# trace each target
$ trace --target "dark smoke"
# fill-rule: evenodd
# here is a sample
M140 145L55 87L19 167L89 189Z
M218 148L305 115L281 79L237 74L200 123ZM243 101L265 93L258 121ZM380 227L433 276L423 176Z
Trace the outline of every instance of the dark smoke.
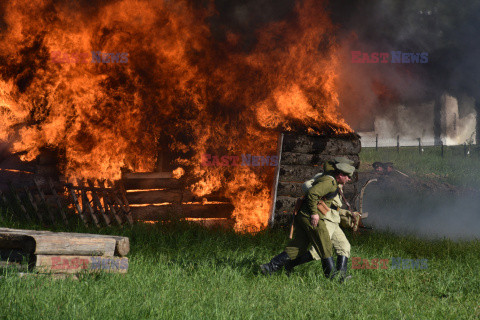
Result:
M445 92L457 97L464 95L480 100L480 65L478 58L480 51L480 43L477 39L480 26L480 3L472 0L464 0L456 2L433 0L414 1L384 0L375 1L336 1L332 3L332 16L339 27L338 38L344 51L345 68L340 80L342 88L341 97L341 106L347 120L356 130L371 130L374 114L383 113L392 103L403 103L418 106L424 102L432 101ZM352 64L350 53L353 49L365 52L388 52L392 51L413 52L427 52L429 59L427 64ZM380 91L378 84L382 87Z

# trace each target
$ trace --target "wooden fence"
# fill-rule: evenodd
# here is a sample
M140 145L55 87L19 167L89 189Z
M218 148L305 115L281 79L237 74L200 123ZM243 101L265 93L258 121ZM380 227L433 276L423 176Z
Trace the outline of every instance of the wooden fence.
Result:
M65 183L55 182L51 179L40 179L36 178L33 186L17 186L13 183L9 183L9 191L0 192L0 206L8 208L13 215L14 220L40 224L44 226L58 224L68 225L78 219L86 226L104 227L113 225L134 224L130 209L123 187L120 183L115 184L111 181L89 180L80 180Z

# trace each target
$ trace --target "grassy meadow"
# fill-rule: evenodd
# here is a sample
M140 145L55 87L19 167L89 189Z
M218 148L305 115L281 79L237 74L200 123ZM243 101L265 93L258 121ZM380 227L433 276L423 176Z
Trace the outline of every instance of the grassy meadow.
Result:
M281 251L287 240L287 233L282 230L265 230L256 234L240 234L225 230L211 230L182 222L169 224L141 225L121 228L87 229L82 226L72 227L69 231L125 235L130 238L131 244L129 271L124 275L108 274L80 275L79 279L54 280L48 276L36 276L19 277L16 270L0 269L0 319L255 319L480 319L480 241L424 240L410 236L406 237L378 231L354 235L347 232L352 248L352 256L364 259L389 259L388 269L353 269L349 260L349 273L354 277L344 285L323 278L320 262L314 262L298 267L290 277L283 272L270 276L259 275L258 265L266 262ZM442 160L424 157L417 160L418 153L398 154L389 150L379 151L365 149L361 154L362 160L370 164L374 161L393 161L399 170L426 175L435 174L451 183L460 182L467 186L476 187L475 179L464 181L464 176L478 175L475 159L458 156L456 162L446 157ZM407 259L428 259L427 269L392 269L391 257ZM19 228L39 228L11 221L5 211L0 211L4 219L0 225ZM59 227L54 231L66 230Z
M467 146L467 156L465 156L465 151L464 146L444 146L444 154L442 158L440 146L430 147L424 147L422 153L420 153L418 147L401 147L398 152L396 147L383 148L379 148L378 151L373 148L363 148L360 156L362 164L360 170L371 170L371 164L376 161L385 162L394 162L394 167L403 172L409 174L413 174L423 177L434 179L454 185L464 187L480 190L480 150L474 145L472 146Z

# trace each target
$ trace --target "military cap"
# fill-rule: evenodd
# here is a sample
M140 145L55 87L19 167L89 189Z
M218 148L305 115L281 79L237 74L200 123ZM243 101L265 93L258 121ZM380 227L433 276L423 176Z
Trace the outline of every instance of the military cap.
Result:
M345 163L352 166L354 165L354 161L349 159L345 157L338 156L333 159L334 163Z
M353 176L354 170L355 172L355 167L346 163L341 163L343 162L335 164L336 169L341 172L347 175L352 178Z

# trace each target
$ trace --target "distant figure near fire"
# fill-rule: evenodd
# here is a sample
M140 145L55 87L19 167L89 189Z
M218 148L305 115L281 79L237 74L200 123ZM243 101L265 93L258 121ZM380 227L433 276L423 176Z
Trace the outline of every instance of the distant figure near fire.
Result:
M342 186L352 178L355 169L352 165L353 161L338 156L333 161L329 161L324 164L324 173L312 181L308 181L304 184L306 193L298 213L294 218L294 229L293 238L289 242L283 252L276 256L269 262L260 266L262 274L271 274L285 266L286 272L291 272L295 266L317 259L321 259L325 277L332 279L339 273L341 282L347 279L347 265L350 254L350 245L339 225L353 227L358 219L358 214L340 208L342 204L340 198ZM332 246L337 254L337 263L335 270Z

